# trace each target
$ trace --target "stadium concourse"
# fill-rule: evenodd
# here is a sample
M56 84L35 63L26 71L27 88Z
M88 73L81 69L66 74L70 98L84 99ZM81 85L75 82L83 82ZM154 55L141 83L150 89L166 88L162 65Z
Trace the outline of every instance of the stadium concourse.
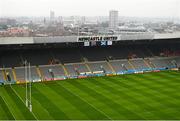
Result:
M0 74L0 84L17 83L25 83L25 70L24 66L27 61L31 64L31 73L33 82L45 81L56 80L61 80L69 78L84 78L94 76L115 75L119 74L134 73L140 73L152 71L156 71L174 69L178 69L180 66L180 40L175 38L165 39L148 39L146 38L138 40L120 40L118 36L110 36L106 37L91 37L80 38L73 41L68 41L68 38L63 37L61 38L53 37L49 38L35 38L33 43L27 41L27 43L16 42L14 43L1 43L0 48L0 67L1 65ZM23 38L15 38L17 42L17 40ZM71 36L70 40L73 39Z

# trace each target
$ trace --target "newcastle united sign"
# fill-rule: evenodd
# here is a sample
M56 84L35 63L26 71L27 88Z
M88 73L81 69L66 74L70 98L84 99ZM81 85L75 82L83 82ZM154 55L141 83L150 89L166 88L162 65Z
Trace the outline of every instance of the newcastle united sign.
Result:
M119 37L117 36L81 36L79 37L78 38L78 42L83 42L96 41L115 41L119 40Z

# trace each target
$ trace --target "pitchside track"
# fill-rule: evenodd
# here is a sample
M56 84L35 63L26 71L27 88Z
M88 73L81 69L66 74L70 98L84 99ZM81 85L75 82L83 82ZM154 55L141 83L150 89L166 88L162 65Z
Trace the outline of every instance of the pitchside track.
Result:
M44 83L39 83L33 84L32 91L33 113L30 113L28 109L24 106L25 98L25 86L21 85L8 86L0 86L0 120L9 119L75 119L140 119L180 119L180 72L170 72L150 73L144 74L140 74L126 75L110 77L103 77L84 79L79 79L60 81Z

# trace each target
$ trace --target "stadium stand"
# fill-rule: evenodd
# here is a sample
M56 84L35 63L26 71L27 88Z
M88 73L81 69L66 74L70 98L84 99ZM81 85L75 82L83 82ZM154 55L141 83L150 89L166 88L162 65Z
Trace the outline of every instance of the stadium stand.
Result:
M133 64L133 65L136 70L140 70L149 68L145 63L143 60L144 59L139 58L137 59L133 59L129 61Z
M154 64L153 64L149 58L144 58L144 63L145 61L147 66L148 64L150 68L156 68Z
M28 50L21 52L21 58L23 58L23 61L28 60L29 63L30 61L31 65L35 66L40 65L48 65L52 57L51 56L49 51L45 50L35 50L27 51ZM22 65L24 65L23 62Z
M111 69L108 65L107 62L103 61L99 61L101 62L89 62L88 64L92 72L96 72L101 71L105 73L109 73L113 71Z
M171 58L150 58L150 61L154 64L156 68L168 68L172 66L173 64L171 62Z
M76 70L74 66L70 64L71 65L65 65L66 70L67 68L68 75L73 76L78 75L78 70Z
M0 83L3 83L4 81L4 75L2 69L0 69Z
M77 64L79 63L75 63L73 64L65 64L65 66L67 70L69 75L72 76L78 75L82 73L86 73L90 71L88 69L84 63L81 63Z
M86 47L88 48L82 48L81 47L80 52L82 52L83 57L84 57L89 61L102 61L107 59L106 49L105 51L105 49L100 47L101 48L95 47L90 48Z
M39 66L42 76L43 80L59 80L63 78L64 78L65 74L63 68L59 65L46 65L42 66Z
M21 66L21 61L22 61L18 55L19 54L16 54L20 52L6 51L4 54L3 52L0 54L4 56L2 57L1 55L1 63L2 67L5 67L3 68L7 67L6 68L9 67Z
M180 58L176 58L178 59L175 59L178 66L179 68L180 66Z
M8 74L12 81L24 82L25 78L24 71L24 65L26 60L31 63L32 80L37 81L43 80L44 81L55 80L59 80L71 77L76 77L92 73L101 73L105 74L124 73L128 72L133 73L137 71L148 70L174 68L180 67L180 47L178 41L172 39L171 42L168 40L145 40L137 41L133 40L119 41L121 42L116 41L112 43L112 45L101 46L100 42L95 45L90 45L89 47L85 47L83 42L77 43L79 42L70 43L66 42L57 44L57 43L44 44L46 43L38 43L44 38L36 39L37 43L33 45L15 45L1 46L0 51L0 67L4 69L5 67L5 73ZM4 78L3 72L0 76L0 81L4 81L7 80L7 74ZM53 39L55 39L57 42L59 37ZM46 38L44 41L48 41Z
M25 80L25 68L23 67L16 67L15 70L16 76L18 81L20 82L24 82ZM31 66L30 71L31 69L31 77L33 81L39 81L40 79L39 74L38 76L37 70L35 66Z
M15 82L15 81L12 70L11 68L8 68L4 69L4 71L6 75L5 77L7 82Z
M141 51L145 49L142 47L138 47L130 46L129 49L130 53L129 51L128 56L129 59L137 58L141 58L148 57L145 55L143 55L145 54ZM147 53L147 52L146 51L146 53Z
M126 59L127 59L128 53L130 52L126 46L125 44L125 47L121 46L116 46L107 48L106 51L107 56L108 54L108 59L111 60Z
M133 67L127 62L129 61L125 59L123 60L116 60L110 61L110 63L114 69L117 73L122 71L133 70Z
M80 53L78 49L76 48L69 48L65 49L59 49L53 50L52 55L53 53L53 57L55 60L59 60L59 62L64 63L69 63L82 62L82 58Z

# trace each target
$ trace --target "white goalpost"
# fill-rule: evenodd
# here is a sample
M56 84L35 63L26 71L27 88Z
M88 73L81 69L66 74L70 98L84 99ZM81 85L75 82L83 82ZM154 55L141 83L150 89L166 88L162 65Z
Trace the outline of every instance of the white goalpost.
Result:
M30 62L29 64L26 60L24 64L25 64L25 76L26 90L26 107L30 110L28 111L32 112L32 101L31 97L32 93L32 87L31 83L32 83L31 73L31 69Z

